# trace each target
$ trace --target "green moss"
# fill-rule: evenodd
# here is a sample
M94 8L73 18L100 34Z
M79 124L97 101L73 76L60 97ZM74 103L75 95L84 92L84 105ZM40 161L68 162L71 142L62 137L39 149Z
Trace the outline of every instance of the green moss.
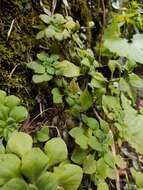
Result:
M88 26L88 24L91 20L92 22L92 17L91 12L88 6L88 0L74 0L72 1L71 2L71 6L73 17L75 16L76 17L75 19L79 20L81 25L86 27L87 41L88 44L87 44L89 48L91 45L92 37L91 30Z

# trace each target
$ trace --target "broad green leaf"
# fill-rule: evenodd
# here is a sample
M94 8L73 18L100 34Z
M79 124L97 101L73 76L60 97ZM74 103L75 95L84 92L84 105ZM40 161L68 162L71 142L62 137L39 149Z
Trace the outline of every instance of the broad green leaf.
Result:
M20 177L20 170L21 162L20 160L16 155L12 154L0 154L0 186L3 185L9 180L15 177Z
M72 63L66 60L65 60L61 62L59 62L54 64L55 70L56 68L56 73L57 75L61 75L67 77L71 77L69 78L73 77L76 77L80 75L80 68Z
M12 153L16 154L21 157L26 153L32 149L33 140L32 140L31 136L28 135L28 134L21 132L14 132L11 136L9 140L8 139L7 148L6 146L7 151Z
M54 75L55 74L55 70L51 65L47 65L46 68L46 72L51 75Z
M139 171L138 172L134 169L132 167L131 172L132 174L135 179L136 184L138 188L143 188L143 173Z
M104 120L103 121L100 117L100 126L103 131L107 133L109 130L109 123Z
M37 181L36 184L39 190L57 190L58 186L57 180L56 179L53 174L49 172L46 172L40 176Z
M103 73L95 72L91 81L91 86L98 89L99 88L105 88L107 83L107 79L101 74Z
M0 104L0 120L7 120L9 112L9 108L6 106L2 104Z
M82 164L84 161L86 157L87 153L88 152L78 147L76 148L75 148L72 154L71 159L74 163L78 164Z
M45 70L44 65L43 67L40 63L33 61L27 64L28 69L29 68L32 69L35 73L40 74L46 73L45 72Z
M99 151L103 151L102 145L101 144L95 136L90 136L92 137L89 137L88 141L88 145L94 150Z
M92 106L93 100L91 95L87 88L81 93L79 100L81 105L83 109L83 110L87 110L88 109Z
M63 103L62 96L62 94L61 94L59 89L57 88L53 88L51 92L52 92L53 98L53 102L57 104L62 103Z
M79 166L71 164L64 164L62 165L61 165L55 168L54 173L55 178L58 180L58 184L64 188L64 190L77 190L79 186L81 183L82 177L83 173L81 168Z
M48 165L51 166L59 163L67 159L68 151L67 152L67 147L65 143L62 139L63 138L57 137L55 138L53 138L46 143L44 148L45 152L47 155L49 159L49 161Z
M105 163L109 165L108 166L114 169L115 167L115 159L113 155L109 150L108 153L105 154L103 158L104 158Z
M133 98L133 91L129 82L130 81L128 81L123 78L121 78L119 82L120 91L125 92L132 100Z
M110 38L106 38L104 42L104 45L111 51L116 53L120 56L126 57L129 58L129 59L137 62L143 64L143 55L142 57L143 51L143 34L135 34L133 37L132 42L129 43L126 39L118 38L120 37L115 37L114 35Z
M97 190L109 190L109 188L106 182L104 181L106 180L99 180L98 184L97 185Z
M133 73L131 74L129 74L129 82L132 87L136 88L143 89L143 80L137 75Z
M86 66L89 67L90 67L90 62L88 58L83 58L81 62L81 64Z
M87 149L88 147L88 139L86 135L84 134L84 130L80 127L76 127L72 129L69 133L75 140L76 143L83 149Z
M40 14L40 19L47 24L50 24L52 20L53 19L49 16L45 14Z
M5 99L5 105L11 108L18 105L20 103L20 99L17 97L13 95L9 95L11 96L7 96Z
M43 30L39 32L38 33L36 36L36 39L41 39L45 37L45 30Z
M127 127L125 129L124 137L126 141L128 141L133 147L134 149L135 147L136 151L142 154L143 154L143 145L142 147L143 141L143 135L141 131L142 131L143 115L134 115L129 112L131 111L125 110L125 124Z
M96 119L91 117L87 117L86 115L82 114L82 119L85 124L92 129L95 130L99 128L99 124L97 120Z
M46 61L48 57L49 56L45 53L39 53L38 55L37 53L37 58L41 61ZM42 66L42 65L41 64L41 66Z
M2 188L2 190L27 190L28 185L26 183L23 179L18 178L14 178L12 179L5 184Z
M46 73L45 73L41 75L33 75L32 79L34 83L39 83L46 82L50 81L53 77L53 76Z
M2 90L0 90L0 105L2 102L2 105L5 101L6 96L6 92Z
M103 158L100 158L96 163L96 169L97 175L98 175L100 179L106 179L108 176L109 178L108 173L108 169L107 165L104 161Z
M21 122L25 120L28 116L28 112L26 108L22 106L15 106L10 112L9 116L13 118L13 120L14 118L16 122Z
M76 27L76 22L72 21L74 20L70 20L65 24L65 28L67 28L69 30L74 30Z
M45 29L45 34L47 38L51 38L55 36L56 32L55 31L52 27L47 27L49 28Z
M64 40L64 34L62 32L58 33L60 32L56 32L55 35L54 35L56 40L60 41L60 42Z
M96 160L94 159L94 155L89 154L86 158L83 163L83 172L87 174L92 174L96 172Z
M41 142L45 142L45 141L49 140L50 136L49 138L49 127L47 126L43 126L36 134L36 136L37 140Z
M39 149L41 148L34 148L32 149L22 156L22 165L21 170L23 175L28 178L34 182L36 182L37 179L47 167L49 159L48 158L44 152L41 152L43 151Z
M58 14L54 14L52 17L54 23L57 24L61 25L62 24L66 21L65 20L63 16L63 15L56 13Z

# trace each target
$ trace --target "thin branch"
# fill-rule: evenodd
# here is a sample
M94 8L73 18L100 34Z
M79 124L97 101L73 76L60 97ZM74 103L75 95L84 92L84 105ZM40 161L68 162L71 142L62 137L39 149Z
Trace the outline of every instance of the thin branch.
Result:
M57 0L53 0L52 3L52 16L54 13L56 8L57 2Z
M12 31L15 20L14 18L11 23L10 28L7 34L7 40L8 40Z
M11 78L16 69L19 65L18 63L16 66L15 64L15 66L10 73L9 77Z
M40 116L42 115L40 114L46 113L44 112L54 109L52 108L48 108L46 109L41 112L36 116L33 118L29 124L29 126Z

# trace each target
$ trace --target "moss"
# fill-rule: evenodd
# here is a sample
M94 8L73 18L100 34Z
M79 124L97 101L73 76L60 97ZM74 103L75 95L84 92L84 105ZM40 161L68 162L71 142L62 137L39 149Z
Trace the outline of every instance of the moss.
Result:
M74 18L75 16L75 19L79 20L81 25L81 26L85 26L86 28L87 40L88 44L87 44L89 48L91 46L92 36L91 30L88 26L88 24L91 20L92 22L92 16L90 8L88 6L88 0L72 0L71 3L71 11L73 15Z
M33 26L39 22L39 18L40 10L33 7L32 0L0 0L0 16L1 20L0 25L0 88L17 95L23 99L29 105L33 104L30 97L33 97L34 95L31 89L31 78L27 75L27 71L25 65L31 58L32 56L36 54L37 49L38 45L38 41L35 39L35 35L36 31L34 31ZM6 37L10 28L13 20L14 20L14 24L11 32L9 38ZM16 65L17 67L12 76L11 75L12 70Z

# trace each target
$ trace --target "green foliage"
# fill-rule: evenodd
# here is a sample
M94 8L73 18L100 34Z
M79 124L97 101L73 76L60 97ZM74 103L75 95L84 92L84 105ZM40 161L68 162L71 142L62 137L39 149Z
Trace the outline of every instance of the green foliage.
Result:
M3 171L0 181L1 189L7 189L48 190L54 190L59 189L64 190L89 189L106 190L111 189L110 184L114 181L118 182L119 169L125 169L129 164L121 155L117 154L121 149L124 142L128 143L137 153L142 154L143 150L142 146L143 142L142 127L143 117L141 111L136 110L136 106L137 91L143 88L143 82L141 78L133 72L138 63L143 64L143 45L142 47L143 36L140 32L142 29L142 9L136 1L111 1L111 5L107 2L100 9L96 2L92 2L94 8L98 7L97 15L99 14L100 19L99 24L103 29L99 28L101 32L97 39L95 48L87 43L92 39L86 39L91 35L91 31L95 34L96 23L84 16L80 21L84 20L89 21L88 26L84 26L80 27L78 21L74 21L72 17L54 13L54 6L50 9L45 8L41 0L40 2L45 13L40 15L41 23L38 27L39 31L36 37L43 50L37 54L37 60L28 63L27 67L33 71L33 82L40 85L36 86L41 94L41 89L42 89L44 101L49 101L54 108L58 109L62 107L62 111L64 116L64 126L57 122L56 126L58 131L66 140L72 153L68 154L67 147L64 141L59 137L55 137L50 140L49 128L45 126L38 131L35 135L36 142L40 144L41 148L36 147L32 148L32 140L29 135L21 133L14 133L8 141L6 151L1 139L0 155L4 155L4 166L7 170L0 169ZM25 111L21 108L16 108L8 115L14 118L16 122L21 122ZM135 179L136 189L142 189L142 172L131 170L132 175ZM70 4L77 4L84 8L88 1L82 0L67 3L63 1L67 15ZM7 99L6 106L11 108L20 102L13 97ZM46 118L51 125L53 125L55 118L61 119L60 113L52 118ZM108 7L112 6L114 18L110 15L110 8L107 12L110 18L105 18ZM6 118L7 109L1 106L2 113L0 117ZM8 164L6 163L12 159L20 163L20 166ZM41 88L46 86L48 82L48 95L46 90ZM6 95L3 93L0 101L4 101ZM82 182L82 166L85 178ZM131 189L130 184L123 189ZM71 141L67 141L69 136L72 136ZM72 120L69 127L68 120ZM91 4L91 12L94 11ZM50 102L52 97L53 104ZM70 158L74 164L71 164ZM127 184L130 183L125 179ZM11 158L14 154L15 158ZM85 23L81 22L82 26ZM43 142L45 143L44 149ZM65 130L62 134L63 129Z
M49 135L49 127L45 125L46 126L41 126L43 127L39 130L37 132L35 135L35 139L39 141L40 142L44 142L48 140L49 140L50 136Z
M74 64L70 62L65 60L60 62L58 60L58 55L56 55L52 54L49 58L46 54L41 54L43 53L37 55L39 61L35 62L32 62L28 64L28 68L32 69L34 71L35 75L33 75L33 82L35 83L39 83L46 82L52 80L54 75L59 75L67 77L73 77L78 76L80 75L80 71L79 67L75 66Z
M79 166L72 164L64 162L63 161L67 160L67 148L65 143L60 137L54 138L48 141L45 145L44 151L37 147L32 147L32 141L30 136L22 132L14 132L11 136L7 144L7 150L8 152L0 154L0 189L4 189L7 190L11 189L16 190L25 189L30 190L34 189L39 190L43 189L44 190L56 190L60 188L64 188L66 190L76 190L79 186L82 179L82 170ZM54 170L50 170L51 166L61 163L60 165L55 167ZM56 150L55 147L59 147Z
M105 40L104 44L111 52L115 52L116 53L120 56L122 56L139 63L143 64L143 60L142 55L143 54L142 45L141 45L143 41L143 35L141 34L135 34L133 37L132 42L128 42L128 40L117 37L112 35L112 37L110 38L105 38Z
M4 137L7 140L9 136L12 132L16 130L20 127L20 123L25 120L28 116L28 112L25 107L21 106L20 105L20 99L17 97L13 95L11 95L7 96L5 92L1 90L0 91L0 137Z
M79 28L79 26L78 22L74 22L72 17L67 16L67 17L64 18L63 15L59 14L55 14L51 16L49 16L45 14L41 14L40 17L43 22L48 26L46 27L44 27L44 29L40 31L37 35L37 39L40 39L44 37L49 38L56 39L54 40L62 41L67 39L70 38L70 37L72 33L73 32Z

